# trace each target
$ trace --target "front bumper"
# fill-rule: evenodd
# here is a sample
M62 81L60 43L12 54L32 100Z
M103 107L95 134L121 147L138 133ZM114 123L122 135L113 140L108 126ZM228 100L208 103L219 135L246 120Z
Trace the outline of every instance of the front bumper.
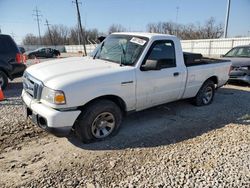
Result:
M72 128L73 124L74 125L75 121L81 112L80 110L64 111L60 111L49 107L32 99L24 90L22 93L22 99L24 103L24 113L25 117L27 117L31 118L32 122L40 127L45 130L59 136L68 134Z
M12 79L14 79L22 76L26 68L27 68L25 64L21 63L13 63L12 65L12 69L10 77Z

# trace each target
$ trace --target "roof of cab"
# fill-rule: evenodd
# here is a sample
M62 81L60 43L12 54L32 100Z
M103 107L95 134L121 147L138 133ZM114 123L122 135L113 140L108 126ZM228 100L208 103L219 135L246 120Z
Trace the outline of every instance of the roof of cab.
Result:
M132 35L142 37L146 37L150 39L150 38L157 37L176 37L173 35L163 34L155 33L151 33L135 32L115 32L117 33L113 33L111 34L126 35Z

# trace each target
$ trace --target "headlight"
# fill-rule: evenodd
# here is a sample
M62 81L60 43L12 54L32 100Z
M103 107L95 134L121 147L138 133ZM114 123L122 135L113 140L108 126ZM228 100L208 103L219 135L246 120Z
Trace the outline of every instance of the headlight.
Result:
M41 100L45 100L45 101L50 103L59 105L66 104L66 99L63 91L50 89L51 88L44 87L42 91Z

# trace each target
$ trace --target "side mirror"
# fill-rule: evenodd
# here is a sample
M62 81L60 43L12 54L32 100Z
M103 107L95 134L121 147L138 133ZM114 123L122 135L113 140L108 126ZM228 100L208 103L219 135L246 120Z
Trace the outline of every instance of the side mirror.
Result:
M157 60L146 60L145 64L141 66L141 70L144 71L157 70L161 70L161 63L162 65L161 61Z
M220 55L221 59L222 58L226 56L223 54Z

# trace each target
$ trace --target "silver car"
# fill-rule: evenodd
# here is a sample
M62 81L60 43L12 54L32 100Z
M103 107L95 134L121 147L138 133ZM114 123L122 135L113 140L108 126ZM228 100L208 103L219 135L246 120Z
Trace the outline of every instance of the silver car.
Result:
M221 58L231 60L232 64L232 69L230 73L230 76L229 81L241 81L250 84L250 45L246 45L244 46L238 46L233 48L228 52L224 55Z

